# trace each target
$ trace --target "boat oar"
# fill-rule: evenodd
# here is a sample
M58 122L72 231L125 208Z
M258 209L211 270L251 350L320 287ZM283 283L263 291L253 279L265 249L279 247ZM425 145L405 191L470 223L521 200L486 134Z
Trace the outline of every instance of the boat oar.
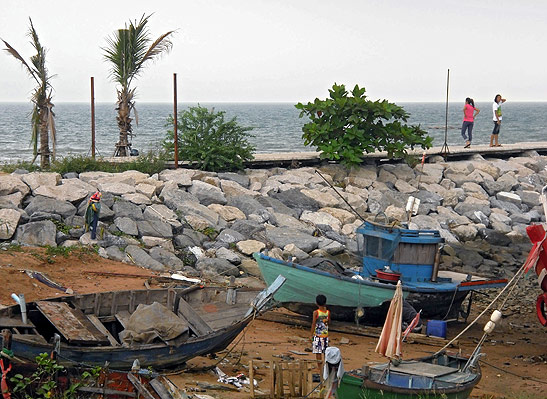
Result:
M357 212L349 203L338 191L317 169L316 168L315 172L332 188L356 215L364 222L366 222L365 221L364 217Z

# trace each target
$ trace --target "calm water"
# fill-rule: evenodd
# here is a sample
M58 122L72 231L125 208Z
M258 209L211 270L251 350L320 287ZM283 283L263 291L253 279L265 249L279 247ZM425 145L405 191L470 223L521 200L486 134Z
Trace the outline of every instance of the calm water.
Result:
M299 112L292 103L200 103L209 108L214 107L216 111L225 111L227 118L236 117L241 125L254 127L252 142L260 153L306 151L312 151L316 149L303 146L301 129L306 120L299 118ZM0 103L0 161L32 160L32 150L30 146L30 115L31 107L29 103ZM61 156L72 154L90 154L91 142L91 120L89 103L60 103L55 106L57 133L57 153ZM547 141L547 103L514 103L508 102L503 105L503 123L500 135L500 142L507 143L530 141ZM139 125L134 127L133 147L142 152L157 148L164 137L167 129L165 125L167 117L173 112L172 104L154 103L137 103ZM400 103L412 115L408 123L421 125L434 139L434 145L439 146L444 143L445 129L445 103ZM116 122L116 112L113 104L102 103L96 105L96 146L98 154L104 156L112 156L118 133ZM493 124L492 119L491 103L476 103L481 112L475 123L473 142L477 144L488 143ZM451 104L449 108L447 141L449 145L464 145L460 133L463 103ZM180 110L197 104L180 104Z

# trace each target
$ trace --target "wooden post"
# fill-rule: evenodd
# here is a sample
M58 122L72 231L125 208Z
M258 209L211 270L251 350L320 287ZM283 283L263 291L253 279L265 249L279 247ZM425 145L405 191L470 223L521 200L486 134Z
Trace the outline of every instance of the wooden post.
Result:
M270 398L273 399L275 398L275 379L276 375L275 370L275 364L273 361L269 361L270 371Z
M178 142L177 121L177 82L176 73L174 73L173 76L174 98L174 155L175 169L179 168L178 167Z
M289 390L291 398L296 396L295 386L294 381L295 383L295 374L298 370L294 367L294 363L287 363L288 367L288 373L289 373L288 378Z
M91 151L92 159L95 159L95 105L94 100L95 102L94 91L94 77L91 77Z
M254 399L254 366L252 358L249 363L249 377L250 387L249 385L250 391L250 397Z
M277 391L276 398L281 399L283 396L283 388L284 384L283 377L283 364L279 362L276 361L277 378Z

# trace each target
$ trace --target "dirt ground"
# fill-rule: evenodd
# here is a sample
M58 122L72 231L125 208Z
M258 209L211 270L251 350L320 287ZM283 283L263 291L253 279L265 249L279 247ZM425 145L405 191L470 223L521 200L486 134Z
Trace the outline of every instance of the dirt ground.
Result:
M143 288L146 281L151 287L157 286L156 274L150 270L105 259L84 251L74 253L67 257L60 255L47 255L43 249L37 248L25 250L0 250L0 281L4 289L0 291L0 305L10 305L14 302L10 297L11 293L24 293L27 301L63 295L59 289L51 288L27 275L24 270L40 271L59 284L78 293L87 293L108 290ZM482 365L483 377L472 394L472 398L502 398L541 399L547 398L547 331L538 322L531 304L529 309L522 309L505 318L502 324L492 333L483 349L485 355ZM202 368L216 364L228 375L233 376L242 373L248 376L249 361L253 359L259 367L257 371L258 389L266 393L269 388L269 372L261 361L296 359L313 359L313 355L305 350L310 346L308 329L259 320L255 320L229 347L230 352L219 353L216 358L199 357L189 361L187 365L192 371L169 376L177 385L190 391L197 387L196 382L218 384L214 375ZM357 368L370 361L384 361L375 351L376 339L367 337L331 332L331 344L341 349L346 370ZM484 321L470 330L453 351L461 349L464 354L469 354L482 334ZM436 351L438 347L421 344L404 344L404 358L423 356ZM208 389L204 394L219 398L249 398L248 391L233 392ZM465 327L465 323L449 323L448 334L454 336ZM127 274L132 276L99 275L95 272Z

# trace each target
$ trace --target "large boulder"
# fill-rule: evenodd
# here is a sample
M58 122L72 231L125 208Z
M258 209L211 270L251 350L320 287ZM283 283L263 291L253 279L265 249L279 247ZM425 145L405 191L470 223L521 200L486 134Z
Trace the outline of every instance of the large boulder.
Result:
M23 245L38 246L45 246L47 245L55 247L57 246L56 239L56 227L54 223L48 220L43 220L45 221L32 222L19 226L16 231L15 241Z
M152 258L149 254L138 246L134 245L130 245L125 248L125 251L130 262L135 264L152 270L159 271L163 271L167 269L166 267L156 260Z
M172 238L173 236L172 226L168 223L160 220L140 220L136 222L138 230L139 236L149 236L167 238Z
M240 173L226 172L222 172L217 175L220 180L221 178L221 185L223 180L231 181L235 182L244 188L248 188L250 184L250 178L246 174Z
M138 236L138 230L136 222L132 219L127 217L119 217L115 219L114 218L114 223L119 230L123 233L134 236Z
M37 194L34 191L39 187L44 186L56 186L61 180L61 176L59 173L49 172L34 172L30 173L21 175L21 180L29 186L35 195Z
M172 270L181 270L184 266L184 262L176 256L171 252L163 248L159 247L154 247L149 250L149 255L154 259L160 263L166 266Z
M36 212L45 212L59 215L64 218L66 218L75 215L78 209L71 203L67 201L61 201L51 198L40 196L35 196L31 201L25 209L26 213L30 216Z
M4 240L11 239L15 232L17 228L19 221L21 217L21 212L17 210L13 209L0 209L0 240Z
M145 208L143 214L144 220L160 220L168 223L174 228L178 228L182 227L182 223L178 219L176 213L163 204L154 204Z
M225 196L221 189L212 185L198 180L194 180L192 185L188 188L188 192L198 198L200 203L206 206L215 203L225 205L227 201Z
M112 209L116 217L126 217L130 218L134 220L144 220L143 213L141 207L131 202L123 200L119 200L114 202L113 209Z
M27 195L30 191L29 186L22 181L21 178L15 175L0 175L0 196L8 195L16 192L20 192L23 196L23 197Z
M301 231L292 229L280 228L273 227L266 229L266 237L275 247L283 248L289 244L295 244L299 248L308 253L312 251L318 247L318 238L307 234Z
M237 277L240 275L238 267L234 265L225 259L215 258L207 258L203 257L198 260L196 264L196 269L200 272L200 276L204 278L216 278L220 276L232 276Z
M296 210L300 213L305 210L314 212L321 208L320 204L315 200L304 194L298 189L290 189L285 191L271 194L272 197L280 201L288 207L292 209Z

